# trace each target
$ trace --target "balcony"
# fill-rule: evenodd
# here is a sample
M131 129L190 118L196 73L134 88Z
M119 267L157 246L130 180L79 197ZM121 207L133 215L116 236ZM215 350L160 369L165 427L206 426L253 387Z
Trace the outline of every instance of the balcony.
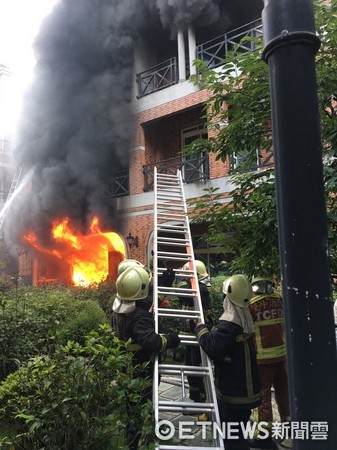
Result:
M261 19L258 19L218 37L197 46L197 59L207 62L207 68L215 68L223 65L228 53L236 46L237 46L238 51L243 52L255 51L255 45L253 41L242 40L247 37L254 38L263 36L262 25Z
M262 21L259 19L238 28L199 45L196 49L196 58L206 62L208 68L215 68L223 65L227 57L228 52L232 50L238 44L238 50L242 52L246 52L255 50L255 43L242 39L246 37L262 37ZM177 58L174 57L135 75L138 87L138 94L137 99L171 86L177 84L179 79ZM188 67L188 60L185 65Z
M209 164L208 155L206 154L199 157L193 155L179 156L149 164L143 166L144 182L144 191L147 192L153 190L154 178L154 167L157 167L158 173L167 174L176 174L177 169L181 170L183 181L184 183L188 183L206 180L209 180Z
M105 183L105 197L106 199L119 197L129 195L129 170L125 170L112 175L111 178L108 178Z
M173 85L178 82L178 68L177 59L178 58L174 57L155 66L145 71L138 74L136 79L138 87L138 98L142 97L165 88Z

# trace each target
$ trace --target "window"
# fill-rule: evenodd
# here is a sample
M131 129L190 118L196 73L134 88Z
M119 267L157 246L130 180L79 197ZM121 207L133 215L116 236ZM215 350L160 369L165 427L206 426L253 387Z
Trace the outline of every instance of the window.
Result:
M236 171L254 169L260 164L260 158L259 151L260 150L256 149L255 159L251 157L251 155L248 151L244 150L239 151L232 154L231 155L231 169L232 171Z
M226 262L232 258L232 254L225 254L222 248L214 244L209 244L204 240L202 235L197 235L192 237L195 259L202 260L205 264L207 268L209 275L212 277L219 275L226 275Z
M209 178L208 173L209 172L208 163L207 150L203 150L195 154L187 154L183 156L183 177L185 182L191 182L199 180L207 179ZM187 147L192 144L195 140L200 139L208 139L208 132L202 124L189 128L182 131L182 147L183 149Z

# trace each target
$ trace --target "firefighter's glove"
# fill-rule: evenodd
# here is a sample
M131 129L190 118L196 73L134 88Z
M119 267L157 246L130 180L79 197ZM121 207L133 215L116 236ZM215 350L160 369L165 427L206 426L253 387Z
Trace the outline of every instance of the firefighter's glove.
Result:
M174 348L178 347L180 343L180 339L179 335L175 333L172 333L166 336L167 344L167 348Z
M172 268L167 268L158 279L158 285L161 286L167 287L171 287L173 283L175 278L175 274Z

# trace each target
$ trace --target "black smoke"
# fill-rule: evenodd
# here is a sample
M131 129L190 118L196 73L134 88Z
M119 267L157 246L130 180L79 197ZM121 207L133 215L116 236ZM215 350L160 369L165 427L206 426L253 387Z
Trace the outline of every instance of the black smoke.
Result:
M165 28L169 28L174 31L185 29L189 24L206 26L216 22L220 16L220 0L215 0L211 1L207 0L187 0L183 1L179 0L157 0L156 2L162 23Z
M26 96L18 136L15 154L17 164L23 165L25 172L32 170L31 189L25 189L13 205L10 215L9 228L11 236L33 229L40 237L48 237L52 220L66 216L85 229L91 216L98 214L111 229L117 222L117 217L105 197L105 181L111 174L127 168L132 126L130 103L131 99L134 27L135 11L131 0L61 0L49 16L45 19L35 44L37 60L33 83Z
M6 220L6 234L11 242L18 243L23 233L33 230L42 242L48 242L52 221L56 218L68 217L85 232L92 216L99 215L105 227L111 230L117 229L119 219L117 213L105 197L105 181L115 173L127 169L133 129L131 105L133 77L133 52L135 40L145 35L154 34L160 28L170 33L179 28L185 28L190 24L208 26L225 16L223 7L233 1L209 0L60 0L52 12L44 21L35 44L37 60L33 83L25 99L15 150L16 164L24 166L24 173L32 173L30 182L13 204Z

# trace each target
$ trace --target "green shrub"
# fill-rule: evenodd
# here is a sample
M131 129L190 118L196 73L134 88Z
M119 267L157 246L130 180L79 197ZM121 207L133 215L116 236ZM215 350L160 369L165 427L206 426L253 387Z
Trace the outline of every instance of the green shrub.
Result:
M109 323L111 323L112 311L112 305L115 298L116 292L116 287L114 282L110 281L106 281L99 283L93 283L87 287L82 287L78 286L71 288L73 298L77 300L93 300L97 301L107 316Z
M19 367L21 363L38 354L50 354L54 352L58 334L64 343L68 340L82 340L85 335L100 324L109 321L97 301L88 299L75 299L73 290L60 287L45 288L20 288L19 292L12 291L3 295L0 302L0 380L5 378L8 374Z
M66 346L56 346L56 352L51 356L39 356L30 361L27 365L9 376L0 386L0 428L8 430L6 435L0 440L0 449L20 449L31 450L41 449L50 450L123 449L123 435L132 403L132 419L140 424L147 421L151 413L151 405L140 405L140 393L146 384L150 385L152 381L145 381L134 377L134 370L131 363L132 354L121 350L119 342L108 325L104 325L97 331L91 332L83 345L69 341Z
M72 340L76 342L83 343L87 334L91 331L97 328L99 324L107 323L107 316L97 302L89 300L82 302L80 311L68 321L67 320L57 334L58 342L65 343L69 340Z
M221 275L211 278L212 285L210 288L211 306L211 310L212 310L211 314L213 319L213 326L217 325L219 321L219 318L223 312L223 294L222 290L223 282L227 276Z

